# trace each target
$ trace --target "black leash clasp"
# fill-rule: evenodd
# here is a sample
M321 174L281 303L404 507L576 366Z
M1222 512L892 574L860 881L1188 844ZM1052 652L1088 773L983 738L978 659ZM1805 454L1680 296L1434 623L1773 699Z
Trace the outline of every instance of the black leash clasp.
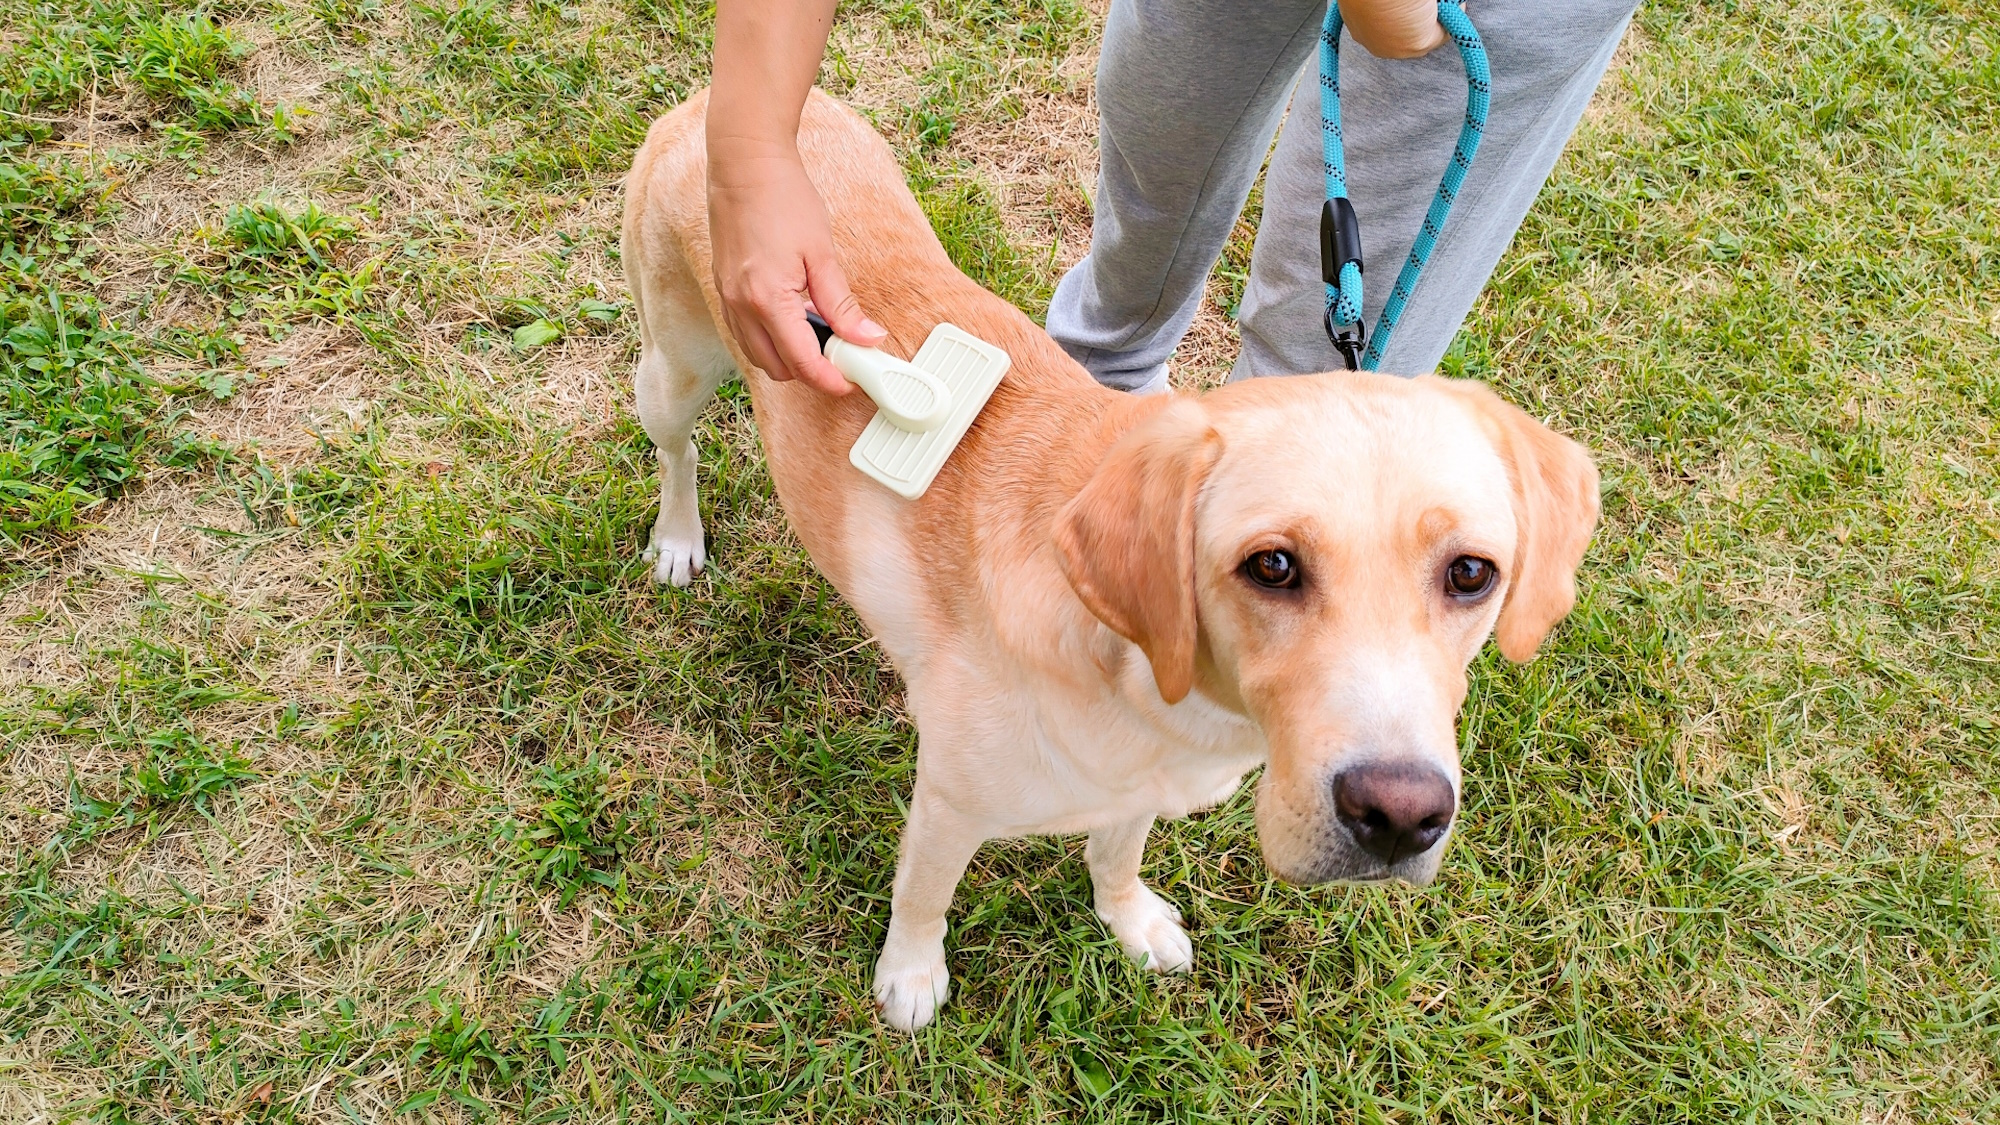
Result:
M1324 326L1330 340L1343 357L1347 371L1360 371L1359 361L1364 349L1364 327L1358 322L1345 329L1335 326L1333 319L1333 308L1329 305L1324 316Z
M1347 197L1334 197L1324 202L1320 219L1320 244L1323 282L1337 288L1345 265L1352 261L1359 271L1364 271L1358 216ZM1330 340L1343 356L1348 370L1358 370L1366 331L1359 320L1349 329L1334 324L1333 306L1329 304L1324 319L1324 326Z

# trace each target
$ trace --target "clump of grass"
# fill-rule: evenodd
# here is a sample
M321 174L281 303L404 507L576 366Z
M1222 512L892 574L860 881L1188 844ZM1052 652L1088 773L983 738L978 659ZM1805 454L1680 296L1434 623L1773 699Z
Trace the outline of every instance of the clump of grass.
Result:
M89 169L67 160L31 154L22 142L0 142L0 541L18 550L25 537L72 532L86 512L123 489L141 468L158 405L151 386L140 373L127 335L107 321L90 298L66 294L57 281L69 272L68 251L86 234L104 186Z
M125 333L110 325L91 302L73 300L54 288L39 292L0 294L0 539L18 547L26 537L75 531L89 511L126 487L143 467L159 407L152 384L140 374Z
M177 152L199 147L201 137L268 125L282 126L288 110L271 111L236 80L244 60L255 50L252 44L218 22L204 9L180 10L149 0L90 0L67 6L18 0L7 7L8 25L23 27L21 42L0 59L0 140L43 141L52 134L48 112L72 109L96 91L111 94L123 83L148 101L155 123L167 128Z
M139 357L146 350L105 313L92 294L85 243L106 216L106 169L35 147L49 135L37 116L0 112L0 148L0 567L10 567L37 554L37 545L61 545L87 524L89 513L125 490L151 467L189 467L213 452L202 443L168 439L171 393L145 374ZM83 92L81 77L100 65L108 74L125 70L161 97L204 99L212 111L234 98L216 83L244 50L242 42L196 16L153 18L137 8L97 5L89 10L103 21L89 28L38 17L24 46L0 64L0 109L45 110L71 102Z
M236 747L218 747L182 727L171 727L148 732L138 739L140 758L125 770L113 796L104 798L89 793L81 783L73 782L71 838L80 843L110 831L141 826L155 832L183 808L207 818L212 815L217 798L257 776L249 761L239 755Z
M332 35L365 44L371 36L369 25L380 19L384 11L382 0L308 0L307 9Z
M0 1029L23 1029L45 1012L49 999L86 981L125 967L145 952L139 925L150 916L174 917L186 908L151 911L115 890L100 891L93 897L72 896L48 879L47 865L40 865L14 883L0 903L5 906L10 929L26 938L36 956L36 971L0 979Z
M275 203L259 202L229 208L223 232L241 256L290 263L301 257L321 268L326 268L335 247L354 238L358 230L352 220L327 214L314 203L308 203L303 210L294 215Z
M215 24L205 12L138 19L117 32L114 40L99 39L103 46L115 52L135 84L149 96L186 116L196 130L221 131L258 124L264 117L256 97L227 77L254 48L237 35Z
M365 326L367 313L375 307L381 258L343 252L358 243L359 227L353 219L328 213L310 201L296 213L274 202L260 201L228 208L215 240L222 252L220 261L186 266L182 278L225 297L228 317L278 323L304 319L342 320Z
M594 757L574 765L545 765L536 772L530 789L540 800L528 817L511 820L502 833L528 868L530 882L555 889L564 908L580 891L592 886L618 889L623 883L622 863L639 838L638 825L647 819L648 808L634 807L614 790L607 765Z
M72 532L89 509L120 492L142 469L158 412L158 397L138 367L130 337L107 319L90 297L69 295L59 281L75 269L70 259L96 211L105 186L87 166L29 151L25 141L0 142L0 542L16 553L27 537Z
M436 1017L410 1050L409 1061L412 1067L425 1067L426 1087L408 1097L397 1108L398 1113L419 1113L447 1096L464 1108L478 1114L491 1113L492 1107L473 1093L473 1089L512 1085L518 1075L519 1063L501 1036L475 1016L468 1016L456 1000L433 995Z
M636 955L629 969L626 985L634 1014L642 1020L654 1021L668 1020L687 1010L714 982L716 969L704 947L671 940L652 942Z
M0 140L0 246L12 251L13 259L2 272L19 277L35 268L27 256L38 251L61 248L88 231L83 227L108 187L93 170L65 156L33 152L24 140Z
M185 729L167 729L147 734L142 740L145 756L131 771L131 789L137 800L152 809L185 805L200 813L207 814L215 797L256 776L248 761L240 757L234 748L217 748Z
M55 283L32 289L10 287L0 277L0 549L0 571L35 554L35 545L59 546L87 525L92 511L120 495L150 469L186 469L213 459L224 450L198 435L171 434L172 390L227 394L227 386L211 380L169 390L145 374L137 357L139 345L89 298L67 293ZM16 275L16 283L41 279Z
M469 0L456 4L443 3L433 4L415 0L411 7L429 25L431 33L427 36L428 50L439 66L451 72L465 73L502 62L507 55L519 49L533 50L528 37L509 17L506 5L496 0Z

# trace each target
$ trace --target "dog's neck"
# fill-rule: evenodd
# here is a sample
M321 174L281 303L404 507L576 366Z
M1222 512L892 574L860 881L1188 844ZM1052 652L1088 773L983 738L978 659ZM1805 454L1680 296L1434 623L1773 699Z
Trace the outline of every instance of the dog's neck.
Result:
M1101 386L1042 329L1008 303L966 281L968 292L940 296L938 314L923 326L945 318L1007 352L1013 364L978 420L983 441L1046 451L1043 455L1022 459L1032 470L1017 481L1023 493L1041 500L1059 499L1058 507L1078 492L1113 443L1166 405L1169 395L1135 395ZM1010 504L1025 497L1010 496Z
M1011 367L937 484L960 493L950 508L970 516L987 536L1004 527L1015 544L1009 553L1031 555L1052 567L1052 529L1058 513L1079 493L1117 440L1165 407L1171 395L1137 396L1101 386L1045 332L1012 306L981 289L953 301L954 323L1009 352ZM992 466L1008 466L1004 477Z
M996 621L1004 644L1035 663L1056 662L1052 672L1073 677L1080 661L1108 691L1149 712L1166 708L1151 681L1144 654L1092 615L1059 571L1052 534L1057 515L1081 491L1117 440L1167 407L1173 395L1135 395L1102 387L1043 331L1011 306L982 291L957 296L953 309L954 323L1007 350L1013 362L1008 376L980 416L977 431L940 484L963 492L961 502L950 506L968 521L958 532L985 540L978 548L968 544L965 557L987 560L986 582L1004 581L1014 595L1031 590L1051 612L1031 622L1039 632L1015 634L1014 622ZM1204 659L1195 686L1208 705L1238 715L1241 707ZM981 470L995 461L1016 466L1005 478ZM1010 449L1009 456L994 456L996 449Z

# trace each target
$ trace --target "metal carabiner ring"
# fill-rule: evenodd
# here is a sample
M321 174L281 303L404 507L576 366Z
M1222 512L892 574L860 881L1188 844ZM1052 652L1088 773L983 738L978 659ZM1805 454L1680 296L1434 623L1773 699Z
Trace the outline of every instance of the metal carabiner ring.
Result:
M1348 371L1360 370L1359 363L1365 340L1365 327L1357 321L1351 330L1339 329L1333 320L1334 306L1329 304L1324 315L1323 323L1330 341L1343 356Z

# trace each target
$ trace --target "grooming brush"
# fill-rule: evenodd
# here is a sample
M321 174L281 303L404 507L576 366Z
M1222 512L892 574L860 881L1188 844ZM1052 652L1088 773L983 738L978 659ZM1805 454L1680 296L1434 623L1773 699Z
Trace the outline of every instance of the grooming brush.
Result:
M879 408L852 448L849 461L858 469L905 498L914 500L924 493L1012 364L1007 352L948 323L939 323L913 358L905 362L876 349L865 348L840 340L816 313L807 316L821 342L822 352L844 376L862 388Z

